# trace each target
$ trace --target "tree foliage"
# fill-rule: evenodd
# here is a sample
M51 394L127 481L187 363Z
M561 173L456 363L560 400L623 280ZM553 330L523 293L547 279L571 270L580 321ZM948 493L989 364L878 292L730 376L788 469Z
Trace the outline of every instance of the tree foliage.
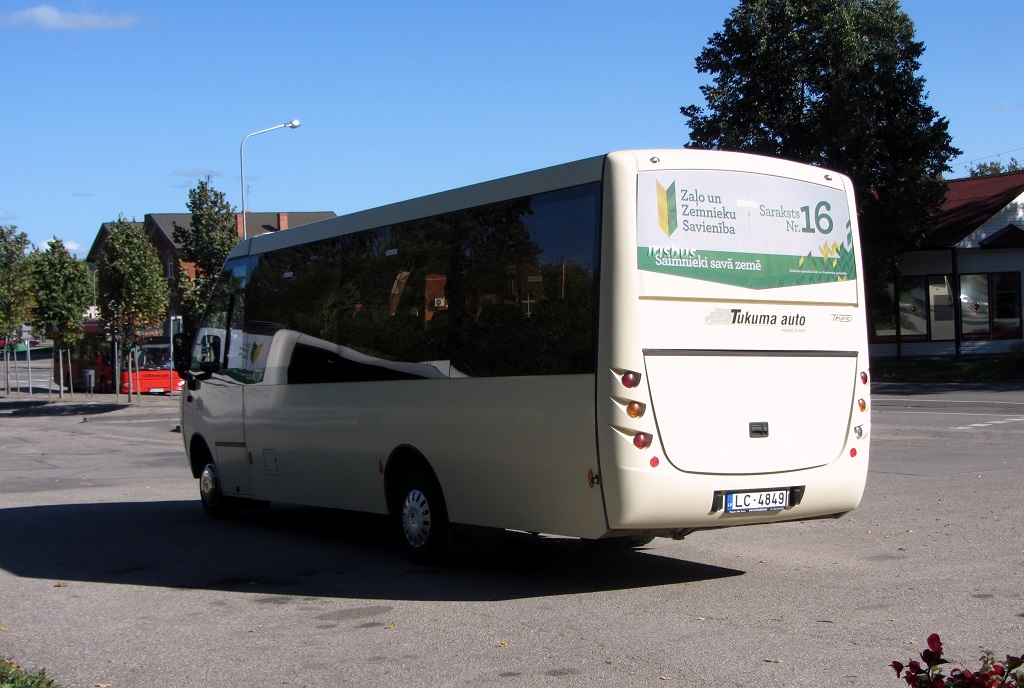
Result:
M55 353L75 345L82 337L82 325L85 312L92 300L92 278L87 266L68 251L61 240L55 237L49 243L46 250L34 252L30 258L32 273L32 285L35 295L35 303L32 309L32 320L35 327L45 330L53 340Z
M155 248L148 240L142 227L120 216L112 225L102 250L99 262L99 297L101 314L117 341L127 348L143 342L160 329L169 303L169 286Z
M191 222L187 228L174 223L173 241L180 246L182 259L194 266L194 277L183 270L179 272L179 291L185 311L186 328L193 329L201 316L227 255L238 241L234 209L225 199L225 194L213 188L209 181L200 180L195 188L189 191L187 207L191 213Z
M840 171L852 178L858 203L869 287L878 290L894 274L898 252L921 244L931 216L944 197L942 174L959 151L952 146L947 121L927 104L923 78L917 74L924 45L915 40L913 23L895 0L742 0L696 59L697 71L715 75L714 83L701 87L708 111L694 104L680 109L691 127L688 147L745 151L807 162Z
M982 162L969 168L969 177L984 177L1024 170L1024 166L1015 158L1011 157L1009 163L1005 165L1000 161Z
M0 320L1 336L6 336L19 329L20 324L28 319L32 298L28 252L30 242L26 233L17 231L17 226L0 226Z

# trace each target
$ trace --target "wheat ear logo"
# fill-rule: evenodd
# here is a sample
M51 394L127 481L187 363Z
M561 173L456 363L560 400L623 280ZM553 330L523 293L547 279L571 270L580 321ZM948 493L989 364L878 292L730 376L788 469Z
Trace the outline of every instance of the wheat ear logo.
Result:
M675 183L670 184L667 190L657 181L657 196L659 225L663 232L670 237L677 228L678 224L675 191Z

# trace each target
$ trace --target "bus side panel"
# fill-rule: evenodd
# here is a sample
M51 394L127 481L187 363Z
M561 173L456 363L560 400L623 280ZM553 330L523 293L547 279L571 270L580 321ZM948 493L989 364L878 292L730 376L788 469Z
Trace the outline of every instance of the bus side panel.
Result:
M600 489L588 481L588 474L597 474L594 422L594 377L590 375L564 375L452 380L450 438L438 446L435 467L449 503L452 521L589 538L599 537L607 531Z
M606 530L600 491L588 482L588 471L597 472L593 440L593 375L562 376L289 385L254 384L246 387L246 442L253 455L253 486L257 498L380 513L387 512L380 466L397 446L407 445L421 452L438 476L452 522L599 538ZM564 401L556 406L549 403L554 397Z
M395 447L406 444L419 448L441 428L445 418L447 380L416 380L366 383L355 382L314 384L252 384L245 389L246 444L253 455L253 478L256 496L263 499L377 513L387 513L383 477L378 469Z

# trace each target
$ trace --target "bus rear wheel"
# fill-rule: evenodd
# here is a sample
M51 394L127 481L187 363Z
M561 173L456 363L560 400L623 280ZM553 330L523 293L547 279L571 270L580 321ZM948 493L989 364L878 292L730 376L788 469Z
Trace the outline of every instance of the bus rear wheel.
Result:
M224 496L221 487L217 474L216 467L212 462L203 467L199 480L201 502L204 510L209 517L216 519L225 519L233 515L236 509L232 499Z
M439 486L432 476L423 471L413 471L402 480L392 508L392 514L402 550L406 557L415 563L426 564L439 563L447 553L448 543L448 522L446 506Z

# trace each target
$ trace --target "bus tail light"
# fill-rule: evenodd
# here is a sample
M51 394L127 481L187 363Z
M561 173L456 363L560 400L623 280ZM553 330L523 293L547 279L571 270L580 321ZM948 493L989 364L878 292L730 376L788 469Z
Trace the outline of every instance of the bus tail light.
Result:
M639 449L645 449L651 445L653 440L653 436L647 433L639 432L634 435L633 440L633 445Z
M620 378L621 383L627 388L631 389L636 387L640 384L641 376L640 374L632 371L625 371Z
M858 407L861 412L866 412L867 408L867 403L865 399L862 398L857 401Z
M869 379L868 374L867 372L861 372L860 375L860 379L862 383L863 384L867 384Z

